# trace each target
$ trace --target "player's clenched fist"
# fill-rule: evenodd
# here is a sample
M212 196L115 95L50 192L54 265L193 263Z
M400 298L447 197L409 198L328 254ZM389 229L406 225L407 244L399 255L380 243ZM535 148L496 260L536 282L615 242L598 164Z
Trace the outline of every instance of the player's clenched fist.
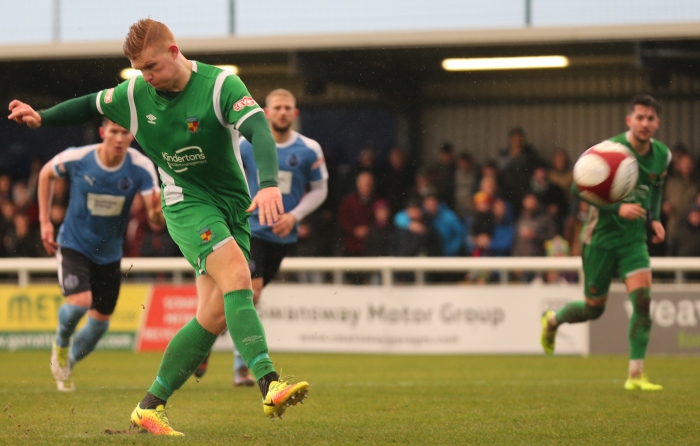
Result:
M31 128L37 128L41 126L42 122L41 116L29 105L17 100L12 100L9 105L10 114L7 118L21 124L26 123Z

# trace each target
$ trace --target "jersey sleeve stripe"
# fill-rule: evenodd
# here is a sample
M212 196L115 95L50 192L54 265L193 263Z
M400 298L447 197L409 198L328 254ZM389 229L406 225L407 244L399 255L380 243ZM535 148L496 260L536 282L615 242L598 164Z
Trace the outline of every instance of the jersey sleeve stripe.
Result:
M101 100L103 91L101 91L97 94L96 101L96 105L97 109L101 115L104 115L104 113L101 106Z
M64 151L55 156L51 161L51 164L53 172L57 177L63 178L66 173L65 168L63 165L63 159Z
M68 162L77 161L83 158L97 148L97 143L92 145L84 146L76 148L67 149L61 152L62 157L61 162Z
M65 169L63 166L68 163L79 161L96 149L97 145L89 145L76 148L70 148L63 151L58 154L52 159L51 163L55 174L60 177L65 177L66 173Z
M299 135L306 146L316 154L318 160L322 160L324 157L320 144L316 141L303 135ZM326 164L323 161L319 167L321 174L322 178L327 180L329 176Z
M215 83L213 94L213 104L216 116L222 126L228 127L227 123L224 119L221 108L220 100L222 87L225 80L227 76L231 75L232 73L226 71L222 71L217 77Z
M240 129L240 127L248 118L256 113L265 111L261 108L255 108L246 114L238 120L236 126L235 125L236 130Z
M135 136L138 130L138 118L136 112L136 107L134 97L134 93L135 83L138 76L133 76L130 80L128 86L127 93L130 111L130 132Z

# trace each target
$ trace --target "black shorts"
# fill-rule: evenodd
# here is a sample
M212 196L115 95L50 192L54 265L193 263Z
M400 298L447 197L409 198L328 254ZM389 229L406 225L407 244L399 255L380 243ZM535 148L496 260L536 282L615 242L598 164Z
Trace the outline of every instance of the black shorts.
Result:
M282 261L294 245L290 244L281 244L268 242L257 238L251 237L251 256L249 264L252 278L263 278L263 287L273 280L279 269Z
M97 264L79 252L65 247L60 247L57 253L58 265L58 277L61 290L65 297L87 291L92 291L92 308L105 315L112 315L119 295L122 274L119 261L103 265Z

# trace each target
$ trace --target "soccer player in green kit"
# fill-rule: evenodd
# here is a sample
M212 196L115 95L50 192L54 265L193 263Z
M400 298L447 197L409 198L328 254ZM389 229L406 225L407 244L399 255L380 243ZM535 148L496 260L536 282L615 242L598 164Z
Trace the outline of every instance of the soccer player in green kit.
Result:
M651 295L650 291L652 278L648 251L646 243L647 235L646 222L649 215L654 243L662 243L665 237L665 231L660 221L660 208L664 178L671 160L671 153L667 146L652 138L659 125L660 104L647 94L632 99L626 121L629 131L609 139L630 148L637 159L639 170L639 178L635 189L623 202L603 207L591 207L582 234L583 249L582 258L583 264L585 301L571 302L556 312L549 310L543 314L541 342L546 354L553 354L557 329L562 323L577 323L597 319L603 314L611 281L615 272L624 281L633 306L633 311L629 327L630 356L628 376L624 389L649 391L662 390L662 386L650 382L643 369L645 356L652 324L650 313ZM574 185L571 190L578 196L578 191Z
M248 267L250 244L249 213L258 208L261 225L274 224L283 212L282 198L277 183L278 164L276 146L263 111L238 77L215 67L186 59L180 52L173 35L165 24L145 18L131 26L124 42L124 52L134 68L143 73L110 89L64 102L44 111L36 112L28 105L16 100L11 101L9 118L34 128L44 125L71 125L102 115L130 130L151 160L157 165L162 182L162 205L169 232L195 271L198 300L196 316L173 337L165 352L155 380L131 416L132 425L158 435L184 435L173 429L165 412L165 404L171 395L184 384L207 355L218 335L228 328L235 345L257 381L263 398L264 413L272 418L282 415L289 405L304 401L309 385L305 382L290 384L278 375L269 356L264 330L254 306L250 272ZM238 148L239 134L251 142L259 174L260 191L251 200Z

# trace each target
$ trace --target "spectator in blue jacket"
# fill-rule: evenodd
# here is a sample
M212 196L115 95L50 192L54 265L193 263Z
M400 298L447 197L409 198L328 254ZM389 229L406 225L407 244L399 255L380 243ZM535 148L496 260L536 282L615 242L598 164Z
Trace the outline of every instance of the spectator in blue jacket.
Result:
M495 199L490 206L490 211L493 221L491 232L487 234L475 228L473 218L468 215L465 219L465 227L467 235L466 240L467 252L473 256L509 256L511 250L514 237L514 224L512 211L506 202L500 199Z
M505 200L497 199L493 205L492 211L494 215L494 231L490 247L491 256L509 256L511 251L515 233L515 226L512 209Z
M423 198L422 205L427 219L429 223L435 230L440 238L441 250L442 256L446 257L463 255L464 251L464 241L466 234L465 229L462 223L455 213L444 204L439 201L436 193L429 193ZM400 212L395 217L394 221L396 228L407 229L410 221L406 214Z

